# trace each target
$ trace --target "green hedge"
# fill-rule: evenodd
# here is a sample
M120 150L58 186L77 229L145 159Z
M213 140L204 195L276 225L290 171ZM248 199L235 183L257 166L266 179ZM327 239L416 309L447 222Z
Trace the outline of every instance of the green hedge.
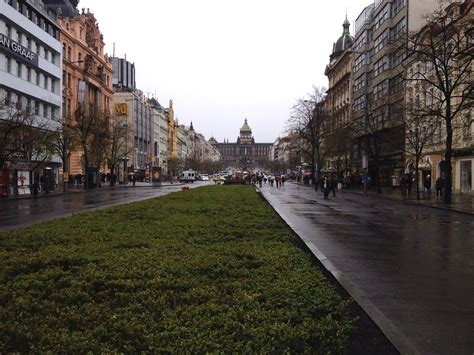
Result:
M259 197L252 186L209 186L176 193L160 198L47 222L24 229L0 233L0 305L0 352L54 352L79 353L90 352L216 352L251 353L255 352L344 353L354 320L348 310L348 301L341 300L310 260L309 256L295 244L293 238L274 213Z

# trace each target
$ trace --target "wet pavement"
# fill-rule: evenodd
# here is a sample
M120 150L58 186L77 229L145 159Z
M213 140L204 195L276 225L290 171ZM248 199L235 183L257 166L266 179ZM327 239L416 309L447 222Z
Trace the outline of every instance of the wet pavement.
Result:
M378 325L401 353L444 354L474 354L474 219L472 215L385 200L372 196L344 193L324 200L322 194L309 187L288 183L282 189L263 186L262 194L315 255Z
M137 184L136 188L131 185L110 188L106 187L84 191L72 191L67 194L60 193L50 194L49 196L43 195L36 200L31 197L5 200L0 200L0 230L4 230L22 227L48 220L67 216L86 211L92 211L96 209L148 199L165 195L175 191L181 191L182 184L164 185L160 187L154 187L149 184ZM204 182L198 182L186 185L192 188L202 186L208 183Z

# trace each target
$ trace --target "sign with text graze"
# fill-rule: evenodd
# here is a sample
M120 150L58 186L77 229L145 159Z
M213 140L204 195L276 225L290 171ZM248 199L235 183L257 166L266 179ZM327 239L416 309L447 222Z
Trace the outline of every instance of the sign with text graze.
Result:
M33 65L38 66L38 58L37 54L2 34L0 34L0 45L7 49L7 51L15 56L25 59L31 62Z

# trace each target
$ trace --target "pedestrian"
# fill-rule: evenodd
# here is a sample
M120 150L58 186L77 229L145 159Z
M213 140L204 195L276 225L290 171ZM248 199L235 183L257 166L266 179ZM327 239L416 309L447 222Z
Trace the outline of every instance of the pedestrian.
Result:
M39 185L37 181L35 181L31 186L32 192L35 200L36 198L37 200L39 189Z
M329 178L324 178L322 186L322 188L324 199L328 199L329 194L330 190L330 183L328 179Z
M136 183L136 178L135 174L133 174L132 179L133 187L135 187Z
M435 183L436 195L436 197L441 197L443 196L442 189L442 181L440 177L438 177Z
M408 174L407 177L407 192L409 197L411 194L411 190L414 178L413 180L413 178L411 174Z
M391 178L392 182L392 187L394 191L396 189L398 180L396 176L394 174Z
M405 175L403 175L400 177L399 186L400 184L400 189L402 197L404 197L406 196L407 186L407 179Z
M329 188L328 195L332 190L333 196L334 198L336 195L337 181L335 178L330 178L329 181Z
M370 182L370 178L366 172L362 177L362 182L364 193L367 193L369 186Z
M281 184L282 188L284 184L285 186L285 179L286 181L285 176L286 175L282 175L281 180Z
M429 173L427 176L426 174L425 185L426 192L431 192L431 176Z

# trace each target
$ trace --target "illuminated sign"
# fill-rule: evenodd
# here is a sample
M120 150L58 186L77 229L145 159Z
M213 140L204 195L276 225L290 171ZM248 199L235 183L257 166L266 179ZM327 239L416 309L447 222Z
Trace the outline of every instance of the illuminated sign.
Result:
M14 41L2 34L0 34L0 43L3 47L7 48L9 52L24 59L26 59L36 66L38 66L38 56L33 52L24 47L18 43Z
M128 109L127 104L125 103L119 103L121 104L116 104L115 109L116 114L119 115L127 115Z

